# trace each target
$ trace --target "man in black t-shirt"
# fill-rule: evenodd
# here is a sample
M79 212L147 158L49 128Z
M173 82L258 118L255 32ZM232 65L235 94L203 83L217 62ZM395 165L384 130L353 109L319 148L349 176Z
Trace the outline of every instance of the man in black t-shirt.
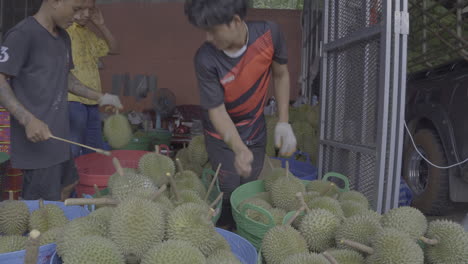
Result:
M11 125L11 158L12 166L23 170L23 198L29 200L42 198L46 200L61 200L67 197L72 188L78 179L77 173L70 155L71 150L69 144L48 138L53 135L66 139L69 138L69 127L67 97L69 91L75 94L98 101L102 104L119 105L118 97L111 95L103 95L85 87L72 87L68 90L68 76L73 66L69 36L64 29L71 25L74 19L78 19L83 8L83 0L43 0L39 12L32 17L27 18L8 31L0 48L0 103L12 114Z
M247 8L247 0L187 0L185 4L185 13L192 24L206 32L207 41L200 47L195 56L194 63L200 91L201 104L203 108L203 121L206 138L206 146L212 166L222 165L219 176L221 190L225 193L223 211L219 224L223 226L232 226L233 224L229 199L233 190L242 184L256 179L262 170L265 153L266 135L266 127L263 112L270 81L273 77L276 98L278 103L279 121L275 129L275 142L282 155L291 155L296 149L296 139L288 120L288 111L290 87L289 74L287 66L287 51L284 38L276 23L266 21L244 22Z

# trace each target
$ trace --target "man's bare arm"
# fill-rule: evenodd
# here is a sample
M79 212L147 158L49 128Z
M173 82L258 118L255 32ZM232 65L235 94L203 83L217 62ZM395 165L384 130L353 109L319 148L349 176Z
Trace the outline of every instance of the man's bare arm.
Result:
M10 113L12 115L20 122L20 124L24 126L29 123L34 116L18 101L12 89L7 81L7 77L3 74L0 73L0 104L7 109Z
M18 100L13 92L11 87L7 81L7 76L1 73L0 74L0 104L7 109L10 113L19 123L25 127L26 136L30 141L35 142L45 141L50 138L51 133L47 125L42 121L37 118L22 105Z
M82 97L97 101L102 97L102 94L96 91L95 91L88 87L84 85L71 73L69 73L68 80L68 88L69 92Z

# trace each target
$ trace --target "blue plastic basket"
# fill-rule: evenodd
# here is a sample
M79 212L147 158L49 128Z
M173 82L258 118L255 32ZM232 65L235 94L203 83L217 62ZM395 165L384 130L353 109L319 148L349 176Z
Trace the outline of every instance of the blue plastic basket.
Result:
M64 212L65 216L70 220L88 215L89 211L80 206L65 206L63 202L45 201L44 204L55 204L61 208ZM0 263L11 264L24 264L25 250L20 251L12 252L8 253L0 254ZM40 247L39 250L38 260L37 264L45 264L49 263L56 249L56 244L52 243ZM31 212L37 210L39 207L38 200L26 200L25 202Z
M258 259L257 252L253 245L245 239L234 233L218 228L215 230L224 237L226 241L230 244L233 254L240 260L242 264L256 264ZM63 264L60 258L55 252L52 256L49 264Z
M298 178L302 180L307 180L311 181L317 179L318 169L314 166L311 163L309 154L305 152L297 151L291 157L287 158L271 157L272 159L276 159L281 161L281 166L285 169L287 160L289 163L289 170ZM296 160L296 158L298 155L307 157L305 162Z

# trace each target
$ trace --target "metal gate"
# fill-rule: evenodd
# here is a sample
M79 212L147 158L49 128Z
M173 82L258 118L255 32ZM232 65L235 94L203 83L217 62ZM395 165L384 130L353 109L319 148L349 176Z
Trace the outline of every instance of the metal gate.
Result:
M382 212L397 206L400 179L404 113L406 69L406 42L408 30L407 0L347 0L325 0L324 13L324 37L322 49L321 104L321 121L319 167L319 175L332 171L344 174L350 179L352 188L364 193L370 200L375 210Z

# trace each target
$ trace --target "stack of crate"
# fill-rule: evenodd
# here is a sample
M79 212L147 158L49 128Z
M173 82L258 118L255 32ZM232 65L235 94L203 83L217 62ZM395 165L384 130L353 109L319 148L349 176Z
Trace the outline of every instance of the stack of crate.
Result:
M10 115L8 111L4 108L0 107L0 152L4 152L8 154L10 153Z

